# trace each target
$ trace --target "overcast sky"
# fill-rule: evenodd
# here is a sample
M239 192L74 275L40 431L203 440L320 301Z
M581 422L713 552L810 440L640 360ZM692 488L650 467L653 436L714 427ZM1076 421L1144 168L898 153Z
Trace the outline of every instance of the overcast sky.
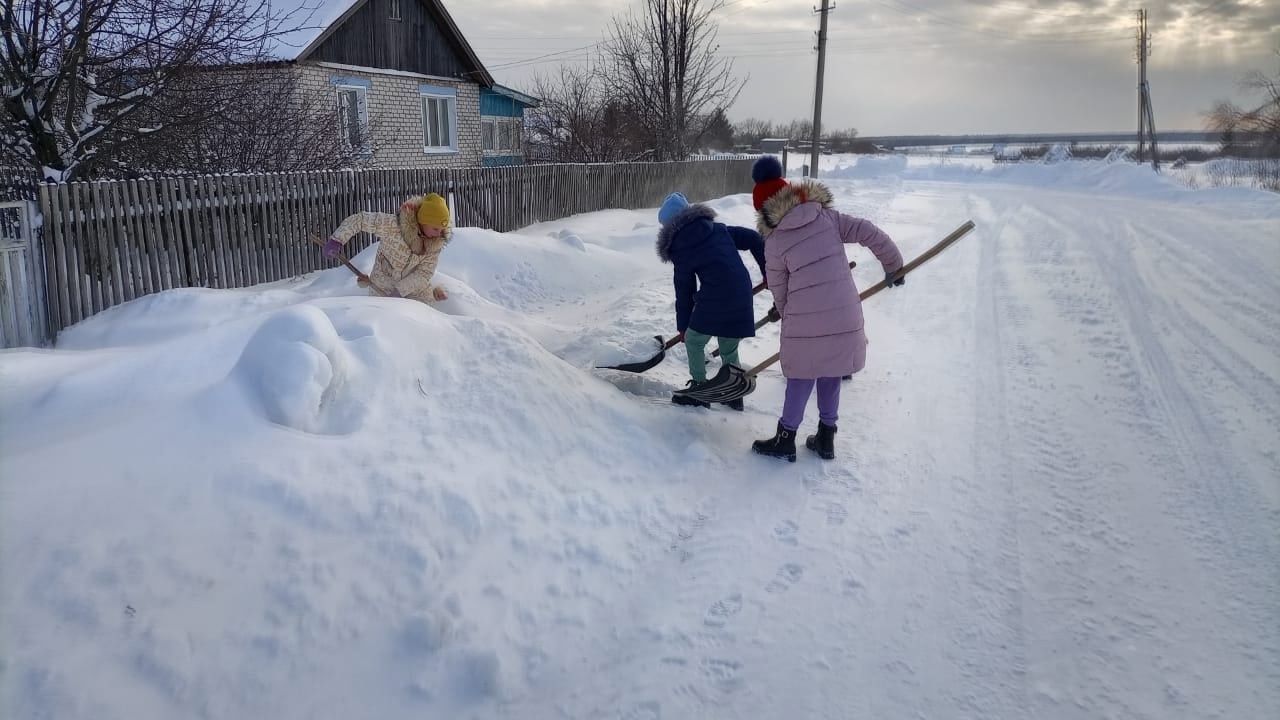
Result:
M1280 0L1081 0L838 0L830 18L822 124L827 128L856 128L863 134L1137 130L1136 8L1147 7L1153 46L1148 72L1157 129L1203 129L1203 112L1219 99L1258 104L1262 98L1241 93L1237 80L1252 69L1280 75ZM611 18L642 0L443 0L462 31L499 83L526 89L534 72L554 72L562 62L593 63ZM749 117L783 121L812 115L819 0L730 0L718 12L720 53L733 59L735 73L748 81L729 115L734 121Z

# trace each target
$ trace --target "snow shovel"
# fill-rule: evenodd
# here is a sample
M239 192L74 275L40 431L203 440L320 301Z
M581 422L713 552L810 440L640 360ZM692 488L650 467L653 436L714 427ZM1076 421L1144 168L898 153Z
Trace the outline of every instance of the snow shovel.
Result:
M653 336L658 346L658 353L646 360L612 366L596 366L597 369L607 369L633 373L643 373L661 363L665 356L665 352L680 342L679 335L664 341L663 336ZM763 281L753 287L752 292L753 296L765 289L766 285ZM755 327L760 328L767 320L760 320Z
M344 253L340 251L336 257L359 279L363 281L385 296L390 295L385 291L372 281L370 277L361 271L351 263ZM324 246L324 241L317 235L313 234L310 238L313 243L319 246Z
M716 377L696 390L678 390L674 394L709 403L723 403L741 398L754 391L757 375L780 359L780 351L748 370L728 365L724 366ZM898 273L898 277L904 276L943 251L974 228L975 224L970 219L947 236L941 241L904 266ZM882 281L861 292L860 299L864 301L887 287L887 281Z

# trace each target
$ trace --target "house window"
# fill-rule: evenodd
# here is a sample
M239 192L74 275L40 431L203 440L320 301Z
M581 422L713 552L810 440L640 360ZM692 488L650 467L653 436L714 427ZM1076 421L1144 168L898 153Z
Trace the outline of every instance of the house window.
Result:
M492 152L497 150L497 140L496 136L497 122L494 118L486 118L482 120L481 130L482 142L482 150L486 152Z
M438 152L452 152L457 150L456 125L456 91L452 88L423 85L419 89L422 109L424 150L429 153Z
M513 130L514 126L510 119L505 119L501 122L499 136L499 151L510 152L513 148Z
M337 107L342 138L344 143L352 152L365 153L369 152L369 124L367 98L368 88L364 86L356 86L341 84L336 84Z
M400 0L388 0L389 4L389 18L392 20L398 21L402 20Z

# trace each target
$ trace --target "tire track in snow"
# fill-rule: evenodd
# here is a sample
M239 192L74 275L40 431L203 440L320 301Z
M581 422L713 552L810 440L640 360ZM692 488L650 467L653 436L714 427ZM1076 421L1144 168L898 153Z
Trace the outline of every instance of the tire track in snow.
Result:
M1132 717L1142 715L1126 701L1126 661L1123 638L1144 637L1152 619L1136 604L1120 597L1102 612L1095 603L1125 582L1140 581L1141 574L1108 507L1114 506L1107 486L1110 469L1094 459L1073 415L1063 415L1058 383L1063 350L1045 330L1075 326L1096 338L1090 350L1104 357L1123 356L1123 336L1110 330L1092 278L1075 269L1079 253L1070 243L1071 233L1047 223L1034 205L1013 205L1005 238L1009 259L1003 281L995 284L1001 354L1007 354L1001 374L1005 404L1003 458L1020 493L1020 534L1027 559L1024 571L1029 574L1028 626L1034 628L1029 669L1034 718L1072 717L1082 709L1100 715L1117 712Z
M1212 646L1217 665L1243 661L1244 657L1264 658L1262 674L1276 678L1275 639L1254 640L1235 632L1239 627L1268 627L1267 617L1277 617L1274 603L1259 605L1257 598L1276 596L1260 591L1275 581L1249 584L1240 570L1273 567L1256 547L1241 551L1234 527L1242 524L1246 531L1267 527L1266 521L1242 504L1240 482L1226 484L1232 498L1224 502L1212 480L1217 469L1223 477L1239 476L1220 449L1224 445L1179 383L1182 378L1154 326L1169 315L1158 291L1144 286L1129 253L1137 246L1132 231L1120 238L1113 228L1072 207L1031 207L1029 221L1059 237L1091 238L1062 259L1062 266L1031 266L1036 282L1025 285L1028 294L1040 286L1051 303L1047 309L1074 325L1068 347L1083 346L1091 361L1082 367L1100 364L1103 374L1086 376L1095 388L1103 378L1107 391L1093 420L1098 427L1085 434L1097 455L1123 458L1126 453L1145 461L1140 467L1098 467L1111 487L1084 506L1106 518L1125 519L1132 537L1110 530L1109 550L1126 559L1118 564L1101 563L1109 572L1086 566L1099 590L1117 594L1111 604L1128 608L1123 616L1107 619L1086 611L1080 618L1129 640L1160 672L1143 672L1112 652L1116 643L1104 641L1115 677L1127 677L1128 717L1201 717L1212 708L1236 707L1241 695L1205 682L1194 669L1178 663L1188 651L1175 645L1190 631ZM1195 605L1201 590L1179 591L1168 585L1177 576L1195 589L1197 581L1209 583L1230 623ZM1168 509L1168 515L1150 512L1151 481L1164 474L1175 480L1155 502ZM1099 676L1088 682L1101 684L1102 692L1089 693L1117 703L1113 679ZM1055 358L1053 372L1067 376L1081 372L1067 354ZM1223 592L1203 574L1226 575L1230 590ZM1247 671L1241 689L1256 688L1265 682ZM1189 540L1198 560L1177 551ZM1224 532L1229 539L1226 556L1234 560L1222 566ZM1158 703L1143 696L1160 692L1164 696ZM1061 326L1046 315L1045 327ZM1087 645L1096 648L1097 635L1089 637Z
M995 718L1021 718L1030 716L1031 703L1026 682L1029 663L1024 610L1026 592L1022 575L1022 550L1018 524L1021 502L1017 479L1005 456L1011 433L1008 404L1010 396L1006 381L1009 366L1001 324L1003 305L1000 295L1003 273L1000 257L1008 216L979 198L971 197L972 216L985 230L979 237L981 244L975 325L977 419L973 447L975 472L982 474L990 469L1005 501L994 510L999 514L992 520L999 525L1000 545L995 563L996 577L990 580L974 579L1003 595L1002 603L994 612L999 622L1000 636L993 640L1007 649L1014 677L1008 680L1000 706L984 716ZM983 429L994 434L995 438L983 436Z

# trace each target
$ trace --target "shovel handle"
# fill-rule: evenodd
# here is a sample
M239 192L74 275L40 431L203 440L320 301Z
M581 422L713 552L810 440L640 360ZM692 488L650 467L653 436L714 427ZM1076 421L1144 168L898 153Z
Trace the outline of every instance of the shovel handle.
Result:
M896 277L904 276L944 250L976 227L972 220L968 220L935 245L907 264L899 271ZM780 351L747 371L748 377L754 377L780 359ZM886 288L889 284L883 280L859 294L860 300L865 300Z
M370 277L352 264L345 254L340 251L336 256L358 279L363 281L375 289L384 296L389 294L378 285L372 281ZM318 235L314 234L311 237L311 241L318 246L323 246L324 242Z

